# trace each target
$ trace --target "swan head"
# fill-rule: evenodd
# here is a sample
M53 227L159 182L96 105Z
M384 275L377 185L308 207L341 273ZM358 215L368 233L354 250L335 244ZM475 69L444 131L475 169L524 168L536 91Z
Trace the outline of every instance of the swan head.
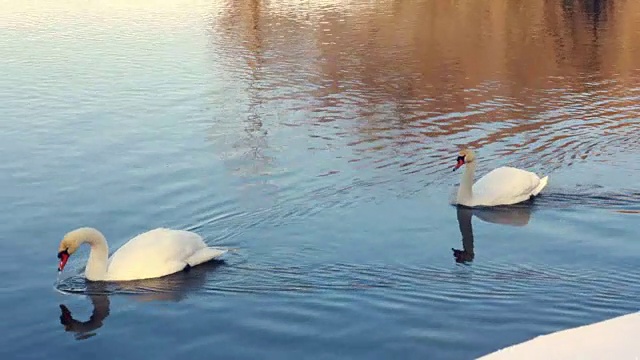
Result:
M462 165L473 162L475 159L475 153L470 149L464 149L458 153L457 162L453 170L454 171L461 167Z
M62 271L64 268L70 256L76 251L79 246L77 241L76 241L71 237L65 236L61 242L59 246L58 253L57 258L58 256L59 262L58 271Z
M80 246L87 238L90 234L89 233L96 230L89 228L80 228L67 233L63 238L60 243L57 256L59 261L58 271L62 271L64 268L69 258Z

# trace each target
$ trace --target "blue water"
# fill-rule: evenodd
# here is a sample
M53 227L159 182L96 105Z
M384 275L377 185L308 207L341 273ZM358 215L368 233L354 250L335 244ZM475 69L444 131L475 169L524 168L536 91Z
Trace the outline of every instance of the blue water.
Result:
M1 359L37 359L49 357L112 359L161 358L304 359L469 359L542 334L637 311L640 292L638 224L639 214L640 54L638 6L622 1L596 8L579 1L558 5L512 7L504 0L477 11L436 2L264 3L259 1L90 3L67 0L48 4L30 1L0 3L0 210L0 253ZM123 284L91 284L81 277L89 248L74 254L61 278L57 278L57 245L66 232L81 226L93 226L104 232L112 251L140 232L162 226L197 231L212 245L234 248L223 260L164 278ZM550 177L549 185L534 202L503 209L470 211L449 205L461 174L451 172L460 146L477 150L480 175L500 165L518 166Z

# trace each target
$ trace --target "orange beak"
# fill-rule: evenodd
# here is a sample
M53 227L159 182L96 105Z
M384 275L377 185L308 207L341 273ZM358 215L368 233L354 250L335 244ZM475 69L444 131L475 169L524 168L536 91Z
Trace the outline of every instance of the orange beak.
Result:
M67 250L65 250L58 253L58 257L60 260L58 268L58 271L61 272L64 268L70 256Z
M463 165L465 164L464 156L458 156L457 161L457 163L453 169L453 171L457 170L459 168Z

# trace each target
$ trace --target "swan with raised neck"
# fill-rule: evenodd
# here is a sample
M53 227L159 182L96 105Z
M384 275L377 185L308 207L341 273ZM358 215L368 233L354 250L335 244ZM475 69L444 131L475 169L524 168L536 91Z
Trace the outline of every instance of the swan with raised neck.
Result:
M466 165L458 190L456 200L457 204L470 207L481 206L488 206L509 205L519 203L538 195L543 188L547 185L548 176L541 178L536 174L532 172L512 167L505 166L499 167L491 171L482 177L474 184L474 179L477 162L475 153L469 149L465 149L459 152L456 165L453 169L454 171L464 165Z

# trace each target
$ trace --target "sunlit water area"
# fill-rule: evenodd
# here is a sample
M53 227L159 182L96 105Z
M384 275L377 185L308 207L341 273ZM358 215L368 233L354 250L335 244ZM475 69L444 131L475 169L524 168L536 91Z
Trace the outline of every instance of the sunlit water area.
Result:
M629 0L508 1L380 1L152 0L90 2L77 0L44 1L0 1L0 207L1 334L0 359L141 359L472 359L536 336L638 311L640 236L640 2ZM122 283L88 282L83 277L89 246L79 249L58 279L58 245L66 232L82 226L96 227L107 237L111 253L138 234L157 227L192 230L203 236L208 245L233 249L221 259L168 277ZM471 209L450 205L462 175L452 170L461 149L472 148L477 156L477 178L500 166L514 166L550 178L547 186L536 199L508 207Z

